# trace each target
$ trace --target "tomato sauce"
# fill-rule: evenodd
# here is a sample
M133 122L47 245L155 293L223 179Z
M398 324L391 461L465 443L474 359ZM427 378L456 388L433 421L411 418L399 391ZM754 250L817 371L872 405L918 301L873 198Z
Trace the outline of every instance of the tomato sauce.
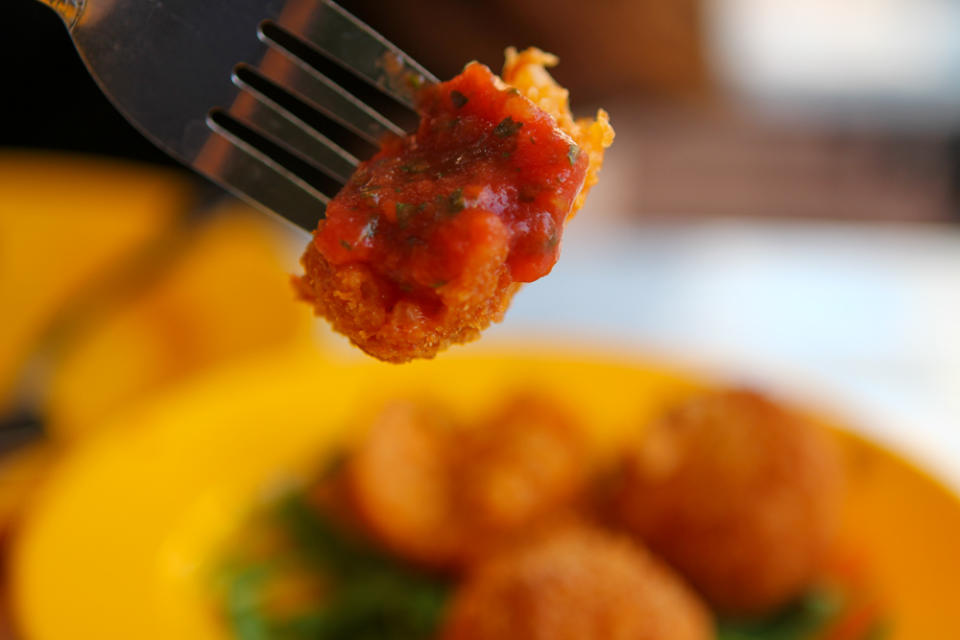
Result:
M531 282L549 273L558 258L564 224L585 181L589 158L555 120L514 89L505 86L486 66L471 62L457 78L424 90L420 99L421 124L415 135L387 139L378 153L360 167L329 206L304 259L307 274L300 284L302 294L359 346L375 356L396 361L432 354L450 342L471 339L504 311L518 283ZM367 285L352 284L355 293L331 292L324 282L348 269ZM403 304L402 318L392 313L398 304ZM364 307L372 304L380 307L372 315ZM364 302L345 300L356 293Z

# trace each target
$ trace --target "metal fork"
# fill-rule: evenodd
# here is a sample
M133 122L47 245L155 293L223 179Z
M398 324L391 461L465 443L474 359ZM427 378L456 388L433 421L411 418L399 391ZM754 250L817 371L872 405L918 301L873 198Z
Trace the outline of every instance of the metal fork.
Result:
M438 80L428 71L357 18L330 0L39 0L57 11L64 21L85 64L111 101L138 129L165 151L240 197L309 231L323 217L327 203L357 167L358 157L333 140L327 122L375 146L386 133L403 134L403 129L345 88L343 81L317 63L329 61L366 82L412 111L418 88Z

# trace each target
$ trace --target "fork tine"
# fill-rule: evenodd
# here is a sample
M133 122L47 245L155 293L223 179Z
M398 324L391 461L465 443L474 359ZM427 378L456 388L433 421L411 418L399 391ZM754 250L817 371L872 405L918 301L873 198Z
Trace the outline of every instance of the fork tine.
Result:
M306 0L298 5L310 4L313 8L308 11L282 12L275 23L283 29L305 41L336 62L410 108L415 108L418 89L424 85L437 83L438 79L418 63L375 31L331 0Z
M233 194L270 213L276 214L308 232L312 231L324 216L329 197L314 188L245 141L225 129L210 116L207 124L213 132L193 162L194 167L230 190Z
M316 70L282 43L275 32L279 27L263 24L260 31L260 39L272 48L258 68L262 75L296 95L300 99L373 145L378 147L386 134L403 135L404 130L351 94L325 75ZM281 64L275 59L280 55L286 64ZM291 38L297 38L291 34L286 34Z
M285 147L306 162L322 171L342 184L350 178L359 163L358 159L296 116L256 85L265 84L270 91L283 91L249 67L242 65L234 72L233 80L238 87L252 95L259 103L251 108L245 104L241 114L231 108L230 113L278 144Z

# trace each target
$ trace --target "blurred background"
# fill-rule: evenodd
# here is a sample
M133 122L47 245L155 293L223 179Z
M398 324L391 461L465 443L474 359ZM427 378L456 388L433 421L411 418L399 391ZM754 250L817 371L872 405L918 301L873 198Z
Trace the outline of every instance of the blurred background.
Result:
M915 454L960 488L960 106L960 4L951 0L621 0L425 0L401 2L346 0L342 3L443 78L452 76L471 58L499 69L504 47L535 45L560 55L556 78L570 89L575 113L606 107L617 133L601 182L565 238L564 256L552 275L520 293L504 324L491 331L491 343L527 335L631 347L715 366L747 381L788 386L837 399L874 434ZM0 433L8 455L0 466L0 528L10 522L49 457L127 406L235 359L302 339L347 354L343 341L319 329L305 306L293 303L287 280L306 238L236 203L156 150L116 113L83 68L60 21L48 8L29 0L6 0L0 29L6 81L0 115ZM38 432L50 437L37 447Z
M442 78L456 74L466 60L477 59L499 69L504 47L537 45L561 57L555 76L570 89L580 111L602 103L611 113L620 135L604 180L606 199L592 209L640 220L741 216L851 220L952 221L960 215L960 37L960 6L950 0L674 0L601 0L592 4L570 0L381 2L372 0L346 0L343 4L392 39ZM12 61L0 141L6 146L64 149L171 164L115 113L84 72L57 17L36 2L14 0L4 18L3 54Z

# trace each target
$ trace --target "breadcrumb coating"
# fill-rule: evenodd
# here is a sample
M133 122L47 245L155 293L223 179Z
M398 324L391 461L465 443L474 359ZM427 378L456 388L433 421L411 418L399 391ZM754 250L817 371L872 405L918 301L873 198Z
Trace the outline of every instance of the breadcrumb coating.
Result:
M618 535L582 525L571 525L536 535L524 544L492 557L478 566L468 577L455 596L445 626L440 635L441 640L711 640L714 636L710 613L697 597L672 570L641 547Z
M620 523L679 570L720 612L736 615L766 614L789 602L809 586L831 541L838 515L840 494L840 463L826 435L799 415L752 391L725 391L691 399L652 425L638 445L625 454L615 505Z
M564 224L580 208L602 165L604 149L612 143L613 131L602 109L595 119L573 120L566 91L553 80L545 66L557 64L555 57L532 48L520 53L508 48L503 81L478 63L470 63L459 77L424 92L424 120L416 135L387 140L378 155L362 165L329 207L301 261L306 273L293 279L297 294L354 344L377 359L398 363L434 356L451 345L475 340L492 322L500 322L519 287L548 273L558 258Z

